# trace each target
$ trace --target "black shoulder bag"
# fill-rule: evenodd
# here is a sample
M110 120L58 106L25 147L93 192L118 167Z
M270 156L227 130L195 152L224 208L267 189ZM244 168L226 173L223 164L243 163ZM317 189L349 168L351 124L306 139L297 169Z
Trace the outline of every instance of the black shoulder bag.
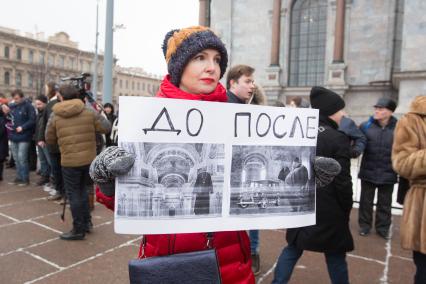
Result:
M146 239L143 235L142 244L142 256L138 259L130 260L129 265L129 275L131 284L155 284L160 283L169 284L188 284L186 283L220 284L221 280L218 262L216 252L212 247L213 233L206 233L207 242L206 246L206 250L175 254L172 253L166 256L150 257L146 257L144 252L146 243Z

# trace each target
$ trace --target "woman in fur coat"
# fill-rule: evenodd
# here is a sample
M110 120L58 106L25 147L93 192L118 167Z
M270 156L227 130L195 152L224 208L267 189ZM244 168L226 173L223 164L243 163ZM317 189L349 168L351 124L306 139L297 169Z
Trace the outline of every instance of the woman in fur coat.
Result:
M415 283L426 283L426 96L419 96L414 99L411 105L409 112L398 121L395 131L392 155L392 161L394 170L403 177L408 179L410 183L410 188L406 195L404 202L403 215L401 222L401 239L402 247L413 251L413 259L417 269L415 277Z

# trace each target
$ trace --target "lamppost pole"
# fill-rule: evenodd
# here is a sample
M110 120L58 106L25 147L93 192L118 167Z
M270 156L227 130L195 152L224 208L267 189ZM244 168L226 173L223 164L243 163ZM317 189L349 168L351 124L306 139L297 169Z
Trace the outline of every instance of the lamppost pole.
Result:
M93 77L93 84L92 88L95 99L97 99L97 95L98 77L98 38L99 34L98 29L98 16L99 4L99 0L97 0L96 11L96 31L95 50L94 60Z
M113 15L114 7L113 9L114 0L107 0L106 15L106 21L105 44L104 64L103 73L103 103L112 103L112 86L113 82L112 78L113 60Z

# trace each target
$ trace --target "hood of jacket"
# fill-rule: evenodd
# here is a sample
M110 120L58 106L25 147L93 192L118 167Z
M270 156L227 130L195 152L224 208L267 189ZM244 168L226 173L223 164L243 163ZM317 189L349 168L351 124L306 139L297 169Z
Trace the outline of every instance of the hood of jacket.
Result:
M411 113L415 113L421 115L426 115L426 96L417 96L412 102L410 107L410 111Z
M75 116L79 114L84 110L85 106L83 102L79 99L71 99L73 100L68 100L55 104L52 109L55 115L56 115L67 118L67 117L71 117Z

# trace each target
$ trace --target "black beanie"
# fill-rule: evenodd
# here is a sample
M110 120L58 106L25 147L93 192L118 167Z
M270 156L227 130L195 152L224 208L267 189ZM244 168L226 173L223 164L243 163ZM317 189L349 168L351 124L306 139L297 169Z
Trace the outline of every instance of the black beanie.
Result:
M177 30L172 30L167 33L163 41L162 47L164 56L166 60L171 83L176 86L179 87L183 71L189 61L198 53L206 49L213 49L218 51L221 55L220 66L221 71L220 78L222 78L227 68L228 58L226 49L224 44L215 33L206 27L200 26L195 26Z
M310 96L310 100L312 108L320 109L319 110L320 115L330 116L341 110L345 107L345 103L343 99L339 95L332 91L328 89L319 86L315 86L311 89Z

